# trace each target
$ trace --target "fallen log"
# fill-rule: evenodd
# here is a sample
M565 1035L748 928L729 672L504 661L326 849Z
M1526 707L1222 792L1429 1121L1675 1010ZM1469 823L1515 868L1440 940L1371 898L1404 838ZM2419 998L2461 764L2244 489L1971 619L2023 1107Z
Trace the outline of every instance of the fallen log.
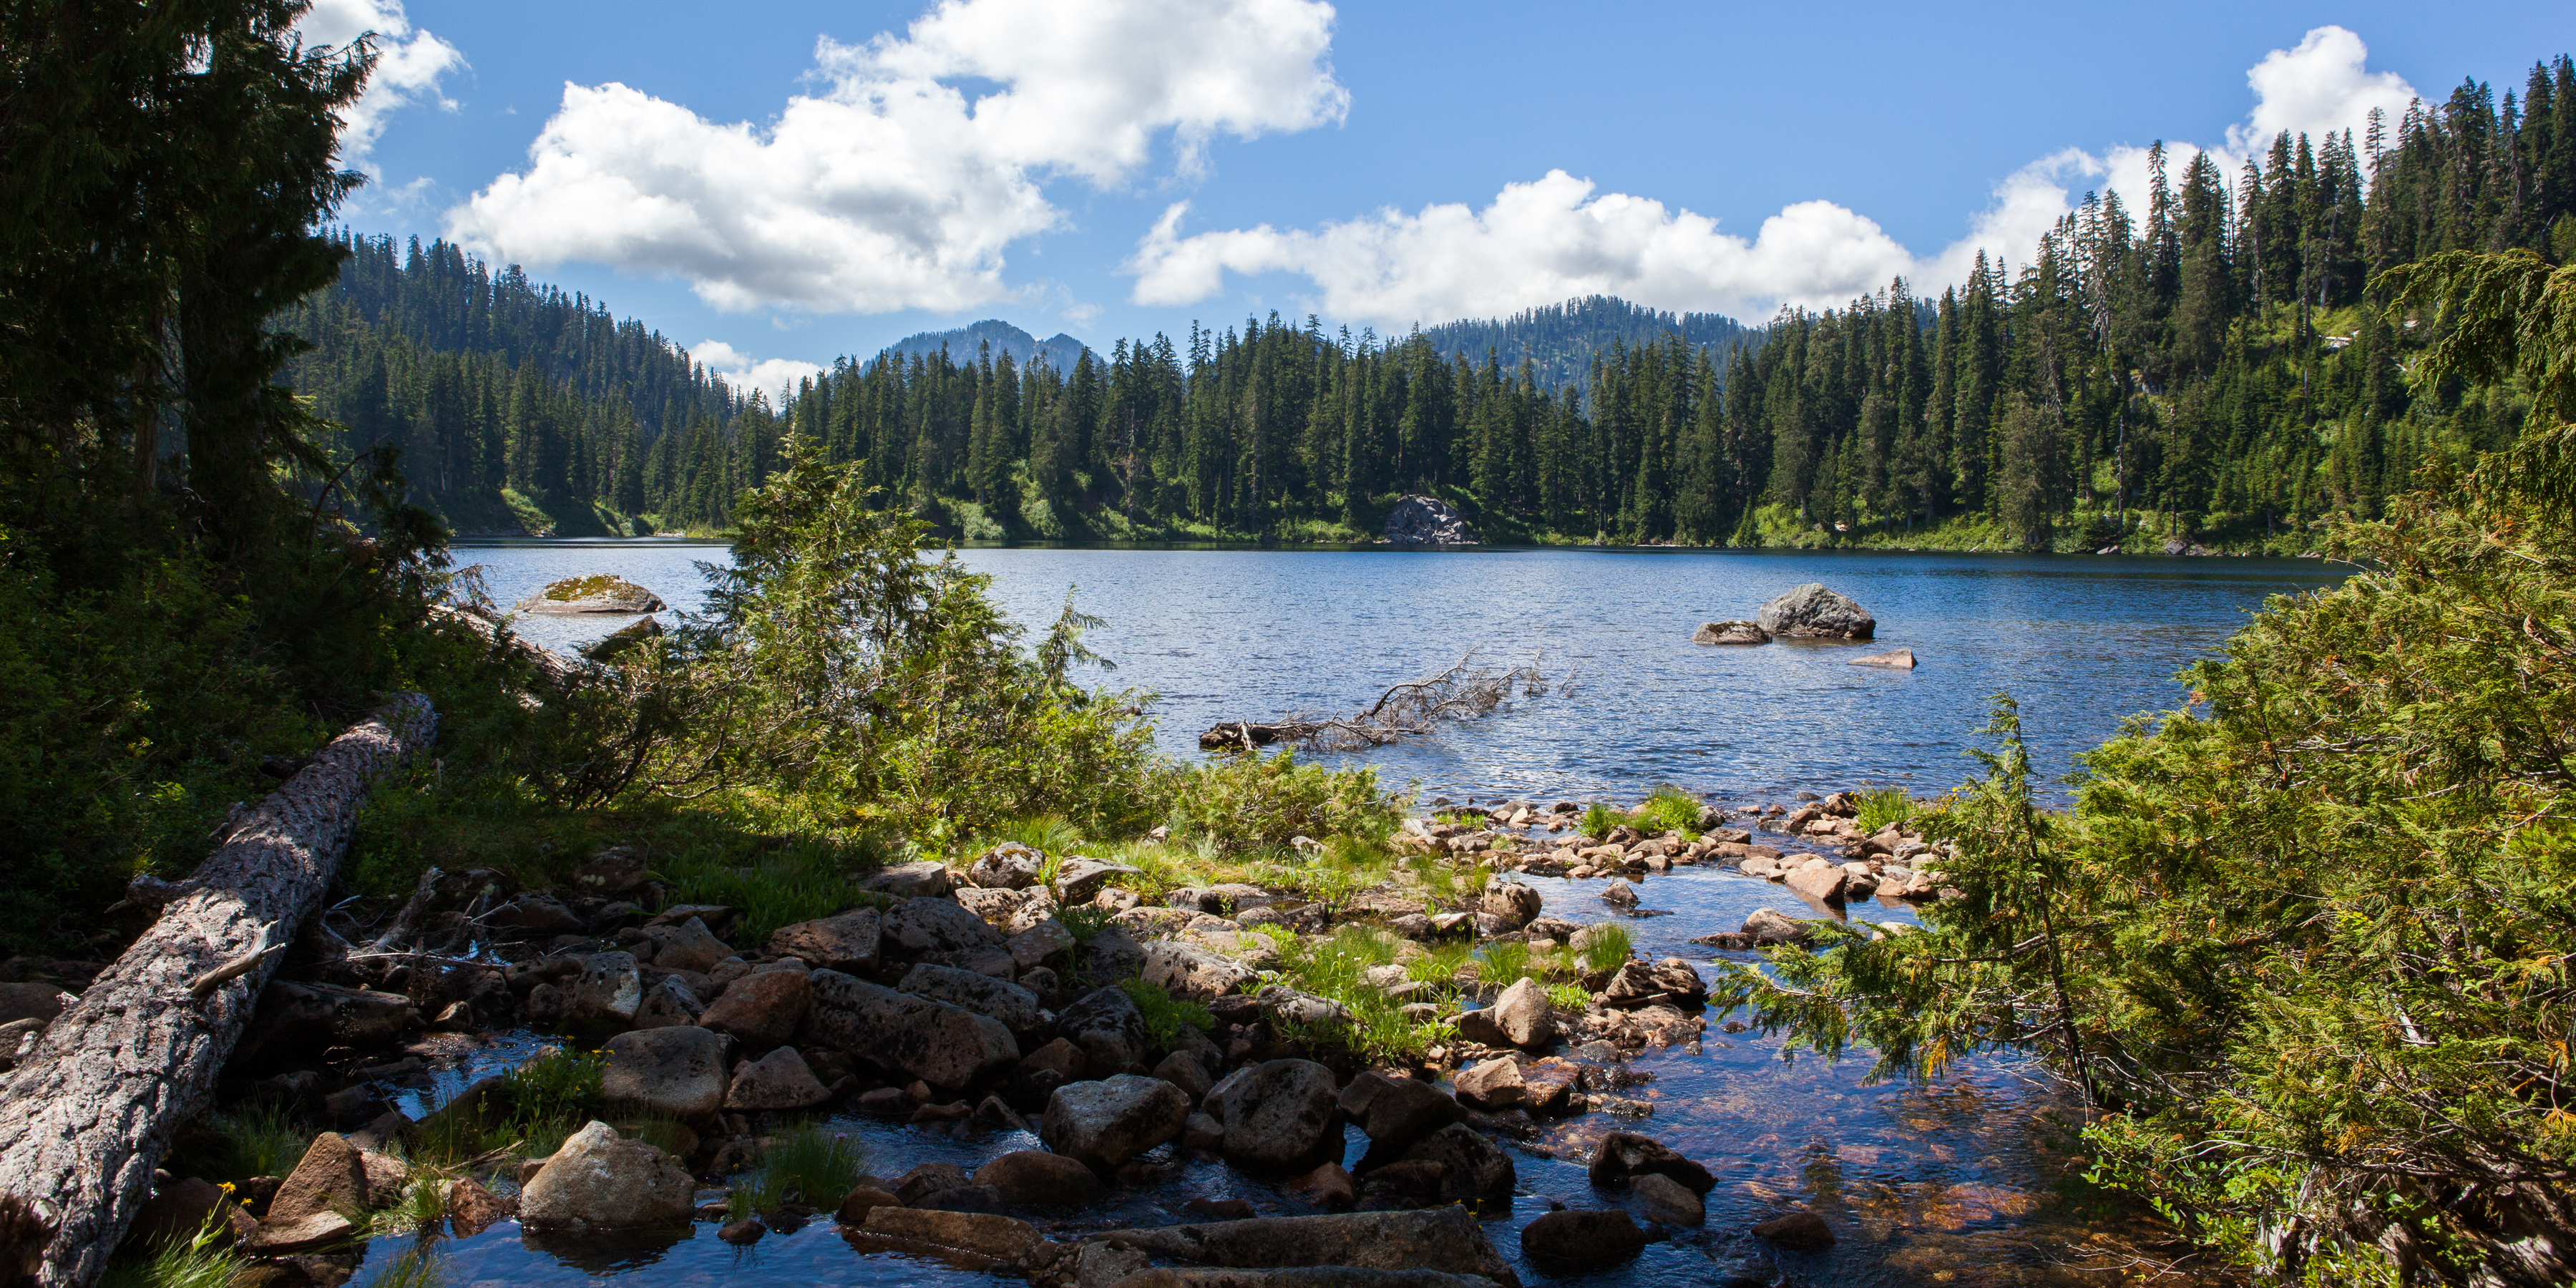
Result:
M162 887L169 897L156 923L51 1024L37 1050L0 1087L0 1282L80 1288L95 1282L139 1209L151 1197L152 1177L177 1127L201 1110L287 944L316 910L345 855L368 782L434 737L437 715L425 696L405 693L336 739L232 828L227 839L187 880Z

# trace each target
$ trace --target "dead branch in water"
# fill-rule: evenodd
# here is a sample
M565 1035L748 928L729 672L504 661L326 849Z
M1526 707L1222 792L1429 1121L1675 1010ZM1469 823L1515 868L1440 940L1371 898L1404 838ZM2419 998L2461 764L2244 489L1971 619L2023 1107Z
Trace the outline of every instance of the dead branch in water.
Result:
M1372 705L1350 716L1323 717L1298 714L1276 722L1231 721L1218 724L1199 736L1202 750L1247 750L1283 742L1316 751L1353 752L1393 743L1402 738L1428 733L1441 723L1482 718L1507 704L1513 697L1544 697L1552 687L1535 663L1496 670L1479 668L1472 650L1457 663L1433 675L1390 686Z

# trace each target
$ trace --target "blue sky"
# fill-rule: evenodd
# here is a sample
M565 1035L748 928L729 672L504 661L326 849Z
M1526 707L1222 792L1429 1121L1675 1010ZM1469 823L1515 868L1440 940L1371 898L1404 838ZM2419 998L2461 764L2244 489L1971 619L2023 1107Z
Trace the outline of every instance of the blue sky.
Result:
M2090 187L2136 188L2144 144L2159 138L2219 150L2226 168L2275 129L2357 126L2368 108L2443 97L2466 75L2518 89L2532 61L2576 48L2576 7L2563 4L2101 6L1860 4L1328 5L1316 0L952 0L948 3L747 4L321 0L306 25L316 40L375 30L388 51L380 85L352 123L351 152L377 179L343 213L361 232L449 237L646 321L718 366L763 383L921 331L993 316L1095 342L1272 311L1393 330L1604 290L1660 306L1762 317L1782 304L1827 305L1901 273L1919 288L1955 280L1978 248L2017 258L2056 214Z

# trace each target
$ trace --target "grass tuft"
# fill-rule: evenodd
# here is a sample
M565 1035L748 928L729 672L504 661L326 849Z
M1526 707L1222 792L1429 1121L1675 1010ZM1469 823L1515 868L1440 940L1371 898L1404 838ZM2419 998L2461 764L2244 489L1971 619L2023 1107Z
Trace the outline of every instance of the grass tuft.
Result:
M223 1140L223 1148L208 1164L220 1178L234 1180L263 1176L284 1177L301 1158L310 1138L284 1105L274 1101L259 1101L238 1109L209 1115L205 1121Z
M1893 825L1902 825L1911 819L1915 806L1904 787L1891 787L1879 791L1855 795L1858 808L1856 823L1863 835L1873 834Z
M1214 1016L1206 1006L1188 999L1175 997L1163 987L1137 978L1122 980L1120 986L1136 1004L1143 1017L1148 1034L1155 1046L1169 1050L1179 1038L1185 1026L1205 1032L1214 1028Z
M1598 923L1578 933L1585 940L1579 950L1582 961L1588 970L1610 970L1626 963L1633 953L1633 943L1626 928L1616 923Z
M826 1209L836 1206L863 1174L863 1149L855 1139L829 1132L809 1121L791 1127L771 1141L759 1170L728 1189L728 1212L736 1219L773 1211L791 1200Z

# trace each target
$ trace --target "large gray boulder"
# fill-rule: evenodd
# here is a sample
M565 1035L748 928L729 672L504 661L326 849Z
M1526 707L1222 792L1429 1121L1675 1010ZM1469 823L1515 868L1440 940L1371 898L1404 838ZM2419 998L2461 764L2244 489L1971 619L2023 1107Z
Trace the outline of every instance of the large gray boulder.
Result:
M1564 1210L1544 1213L1524 1228L1521 1241L1523 1252L1540 1267L1555 1275L1620 1263L1635 1257L1648 1243L1646 1234L1624 1210Z
M1537 890L1521 881L1506 881L1489 886L1483 893L1480 900L1481 911L1500 918L1509 929L1520 929L1538 917L1543 909L1543 898Z
M889 866L870 876L863 883L863 889L904 898L926 897L935 898L949 894L953 884L952 876L943 864L933 859L919 862Z
M835 971L817 970L810 975L811 1003L804 1032L814 1042L855 1054L881 1067L898 1070L934 1086L953 1090L1005 1071L1021 1056L1010 1030L999 1021L956 1006L862 981Z
M1141 870L1127 864L1094 858L1077 856L1066 859L1059 867L1055 884L1058 899L1067 906L1088 902L1102 890L1113 877L1124 875L1141 875Z
M631 615L662 611L668 607L661 598L648 589L623 578L608 574L556 580L514 606L514 611L542 615L614 614Z
M1149 1048L1149 1038L1141 1012L1122 988L1111 987L1094 990L1063 1010L1058 1019L1058 1032L1084 1054L1089 1069L1107 1072L1141 1070Z
M1358 1073L1342 1091L1339 1102L1343 1114L1360 1125L1373 1143L1397 1149L1451 1124L1464 1121L1467 1111L1454 1097L1431 1084L1411 1078L1391 1077L1372 1070Z
M1258 980L1258 974L1247 965L1206 948L1174 940L1156 940L1144 945L1143 981L1163 987L1175 996L1206 1003Z
M1415 1142L1402 1156L1406 1161L1435 1163L1441 1166L1440 1198L1460 1201L1509 1197L1516 1182L1516 1169L1509 1155L1485 1136L1463 1123L1452 1123Z
M734 980L700 1018L700 1027L733 1035L752 1050L767 1050L792 1040L806 1014L811 993L808 975L792 970L768 970Z
M594 1121L566 1140L527 1185L521 1197L520 1216L524 1225L582 1231L602 1231L643 1228L687 1222L692 1209L696 1184L686 1169L664 1152L642 1141L625 1138L606 1124Z
M1776 637L1866 641L1874 636L1875 619L1856 602L1818 583L1807 583L1787 591L1764 604L1757 613L1758 627Z
M1027 1032L1038 1024L1040 1004L1035 994L1017 984L979 973L926 962L914 965L896 986L899 991L960 1007L1000 1022L1015 1034Z
M659 970L706 973L717 963L736 954L733 949L714 936L701 918L691 917L680 925L648 926L639 931L645 940L655 946L648 960Z
M905 899L884 914L882 925L883 940L889 949L905 957L958 953L982 947L998 947L1004 942L1000 932L952 899L922 897Z
M988 851L977 859L966 874L970 882L979 888L1018 890L1034 885L1042 872L1045 860L1043 854L1028 846L1013 842L1005 842Z
M822 1104L829 1098L827 1091L795 1047L781 1046L760 1060L744 1063L735 1070L726 1096L725 1109L742 1112L802 1110Z
M845 972L873 970L878 962L882 938L881 913L872 907L780 928L771 935L767 946L772 955L797 957L816 967Z
M1506 988L1487 1011L1503 1037L1513 1045L1526 1049L1543 1049L1556 1038L1557 1029L1552 1006L1544 989L1533 980L1525 976Z
M1309 1168L1339 1155L1342 1138L1339 1088L1329 1067L1307 1060L1281 1059L1230 1075L1207 1095L1208 1110L1225 1128L1220 1150L1229 1161L1248 1168L1278 1171Z
M1190 1113L1189 1099L1177 1086L1159 1079L1123 1074L1102 1080L1068 1083L1055 1089L1049 1098L1040 1134L1048 1149L1106 1171L1179 1135Z
M702 1123L720 1111L727 1087L724 1037L703 1027L670 1026L626 1032L610 1038L605 1047L607 1061L602 1080L602 1096L614 1108Z
M1448 503L1436 497L1416 494L1403 497L1390 508L1383 530L1383 538L1390 543L1413 545L1470 545L1479 543L1479 536L1463 515Z

